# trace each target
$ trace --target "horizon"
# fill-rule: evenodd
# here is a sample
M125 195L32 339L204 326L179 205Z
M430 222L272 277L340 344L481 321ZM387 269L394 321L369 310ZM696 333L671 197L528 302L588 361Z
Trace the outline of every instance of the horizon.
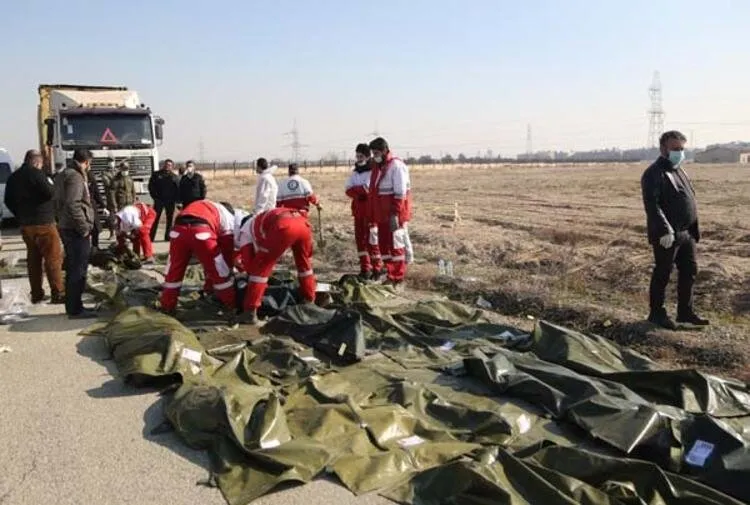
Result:
M351 5L335 0L319 6L284 0L271 5L228 1L207 5L193 0L153 5L142 0L132 1L128 15L110 5L91 6L82 0L73 0L66 5L66 17L81 25L80 35L59 33L70 24L48 14L56 8L50 0L41 0L4 7L11 44L6 68L17 70L0 83L4 120L0 126L0 144L17 160L26 149L38 147L36 119L37 85L49 82L126 86L137 91L141 101L166 120L160 157L223 162L261 157L292 159L293 126L298 127L301 159L316 160L333 154L349 159L356 144L381 134L401 157L474 155L491 150L495 156L511 157L528 152L527 126L531 125L531 152L646 148L648 133L649 88L655 71L660 71L663 90L664 129L679 129L689 138L691 148L748 139L750 109L743 90L750 89L750 72L739 63L750 45L744 26L750 6L725 0L708 7L698 0L649 2L637 0L624 5L601 5L579 0L562 6L542 0L529 4L477 0L469 6L449 0L433 2L417 0L404 6L389 0L373 5ZM144 13L120 36L115 20L140 12ZM29 31L27 19L36 20Z

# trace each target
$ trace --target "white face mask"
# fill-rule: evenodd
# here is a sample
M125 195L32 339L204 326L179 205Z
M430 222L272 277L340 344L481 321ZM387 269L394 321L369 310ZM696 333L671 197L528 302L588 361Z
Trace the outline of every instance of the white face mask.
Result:
M110 163L109 165L109 169L112 170L114 170L116 167L115 163Z
M121 170L121 174L124 176L128 176L129 172L128 170Z
M381 156L375 156L374 159L375 162L378 163L382 163L383 159L383 157Z
M363 161L358 161L357 160L356 165L362 167L360 166L365 166L366 162L365 160L361 160Z

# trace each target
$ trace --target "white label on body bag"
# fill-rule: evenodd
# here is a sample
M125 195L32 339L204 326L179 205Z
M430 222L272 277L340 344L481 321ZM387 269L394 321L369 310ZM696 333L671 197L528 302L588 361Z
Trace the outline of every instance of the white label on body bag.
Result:
M700 440L696 440L692 448L687 455L685 461L689 464L695 466L703 467L715 448L714 444Z

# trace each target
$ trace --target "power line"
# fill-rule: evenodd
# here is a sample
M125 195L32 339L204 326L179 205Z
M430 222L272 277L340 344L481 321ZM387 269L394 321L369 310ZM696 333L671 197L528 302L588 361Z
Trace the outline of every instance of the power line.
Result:
M664 117L665 115L662 104L662 89L659 72L657 70L654 74L651 86L649 88L649 94L651 103L651 107L648 111L649 119L649 130L647 142L647 147L657 147L660 136L664 129Z

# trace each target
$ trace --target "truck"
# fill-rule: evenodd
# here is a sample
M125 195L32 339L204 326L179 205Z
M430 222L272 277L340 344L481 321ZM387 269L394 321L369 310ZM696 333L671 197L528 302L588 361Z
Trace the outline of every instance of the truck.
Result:
M105 197L102 176L113 160L116 165L127 160L138 199L150 203L151 199L148 192L148 182L151 175L159 167L158 146L162 142L164 121L140 101L137 92L122 86L100 86L57 84L41 84L38 88L39 97L38 112L38 126L40 149L44 156L46 168L52 175L65 168L76 149L85 148L92 152L91 174L97 182L98 191Z

